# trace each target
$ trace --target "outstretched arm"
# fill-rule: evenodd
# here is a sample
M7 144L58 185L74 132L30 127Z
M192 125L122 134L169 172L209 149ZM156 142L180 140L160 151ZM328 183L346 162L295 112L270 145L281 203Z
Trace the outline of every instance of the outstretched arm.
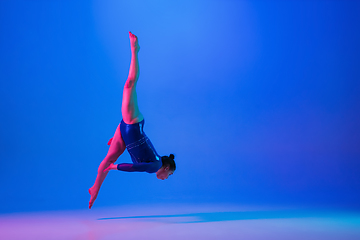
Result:
M103 171L116 170L117 170L129 172L144 172L153 173L157 171L161 166L161 164L159 161L155 161L157 162L143 163L130 164L128 163L116 164L112 164L107 168Z

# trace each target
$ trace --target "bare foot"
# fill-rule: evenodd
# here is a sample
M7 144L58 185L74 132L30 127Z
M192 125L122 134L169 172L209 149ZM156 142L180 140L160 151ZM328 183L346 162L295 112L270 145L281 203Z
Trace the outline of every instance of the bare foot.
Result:
M140 47L138 43L138 39L136 35L135 35L130 32L129 33L130 43L131 47L131 51L135 53L137 53L140 49Z
M90 210L92 206L97 197L99 191L96 191L93 187L89 189L89 193L91 196L89 203L89 208Z

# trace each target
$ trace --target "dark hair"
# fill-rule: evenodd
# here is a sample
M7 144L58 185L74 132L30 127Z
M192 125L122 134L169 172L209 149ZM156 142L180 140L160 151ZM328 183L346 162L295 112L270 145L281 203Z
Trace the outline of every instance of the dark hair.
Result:
M176 165L174 160L175 156L172 154L168 155L170 156L163 156L161 157L162 165L163 166L168 166L171 171L175 171L176 169Z

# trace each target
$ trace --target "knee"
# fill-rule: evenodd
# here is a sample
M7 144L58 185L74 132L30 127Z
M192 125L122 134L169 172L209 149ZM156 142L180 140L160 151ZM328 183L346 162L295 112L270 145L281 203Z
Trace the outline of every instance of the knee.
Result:
M110 163L115 163L118 157L114 158L112 158L107 161Z
M103 171L103 169L107 168L111 163L115 163L117 159L117 157L114 157L106 156L101 163L99 167L98 171L101 171L99 172Z
M137 80L135 79L128 79L125 84L124 87L124 88L129 89L133 88L135 85Z
M113 163L114 164L117 159L118 158L105 158L101 163L99 167L98 168L98 173L100 174L108 167Z
M115 163L117 159L119 156L115 155L109 155L111 156L107 156L104 160L104 163L105 161L107 165L108 164Z

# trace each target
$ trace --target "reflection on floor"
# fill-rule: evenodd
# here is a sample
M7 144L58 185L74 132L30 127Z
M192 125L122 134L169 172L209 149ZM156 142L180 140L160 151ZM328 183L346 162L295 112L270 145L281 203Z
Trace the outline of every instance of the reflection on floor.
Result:
M202 239L206 240L219 239L275 239L280 240L285 239L298 240L325 239L329 240L338 239L356 240L360 239L360 213L333 211L316 211L258 207L244 207L231 205L148 205L128 206L118 207L87 210L33 213L18 213L0 215L0 239L12 240L17 239L44 239L48 240L55 239L63 240L74 239L104 240L119 239L155 239L160 240L164 239L179 240Z

